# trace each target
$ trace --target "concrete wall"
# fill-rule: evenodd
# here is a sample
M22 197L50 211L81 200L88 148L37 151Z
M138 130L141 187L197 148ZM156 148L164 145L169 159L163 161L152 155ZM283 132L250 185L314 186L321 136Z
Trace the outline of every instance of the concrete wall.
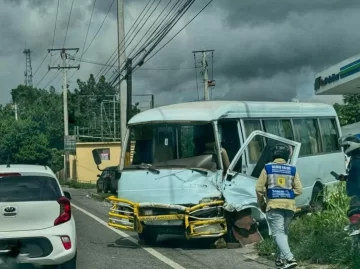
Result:
M81 182L88 182L95 183L97 179L97 174L102 173L97 168L93 160L92 154L92 150L98 148L110 148L110 160L102 160L102 163L99 167L102 169L109 166L115 166L119 164L121 149L121 142L80 142L76 144L76 156L70 156L70 177Z

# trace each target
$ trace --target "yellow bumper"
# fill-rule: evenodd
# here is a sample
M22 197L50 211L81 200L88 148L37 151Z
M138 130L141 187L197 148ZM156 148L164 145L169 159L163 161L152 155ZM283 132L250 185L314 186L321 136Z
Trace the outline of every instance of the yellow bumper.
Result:
M146 208L175 208L182 213L177 214L159 215L140 215L140 211L143 204L141 203L135 203L131 201L113 196L108 198L112 204L109 214L109 220L108 224L109 226L123 230L130 230L141 234L143 230L143 221L163 221L182 220L184 224L184 230L185 236L189 239L203 237L219 237L227 233L227 227L222 208L224 201L220 200L203 203L191 207L187 207L166 205L152 204L146 203ZM196 217L195 214L200 211L208 209L212 207L215 209L221 209L221 217L205 218Z

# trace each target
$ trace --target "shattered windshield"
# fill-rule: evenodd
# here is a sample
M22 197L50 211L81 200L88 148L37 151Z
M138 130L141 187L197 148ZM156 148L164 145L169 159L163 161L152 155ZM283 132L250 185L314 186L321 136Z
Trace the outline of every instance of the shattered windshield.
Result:
M200 168L212 170L217 169L217 164L214 128L212 123L170 123L166 124L145 124L130 126L130 138L127 145L127 159L123 168L134 169L139 168L140 165L147 164L157 168L168 167L195 168Z

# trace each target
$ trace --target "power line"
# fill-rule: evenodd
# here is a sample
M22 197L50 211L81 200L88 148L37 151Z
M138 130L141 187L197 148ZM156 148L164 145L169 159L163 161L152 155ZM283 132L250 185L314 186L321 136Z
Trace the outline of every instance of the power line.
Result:
M47 88L55 79L61 72L58 70L48 82L44 88Z
M81 59L83 56L88 50L92 44L96 37L100 31L102 27L105 22L106 18L107 18L109 13L110 13L112 7L115 2L115 0L113 0L113 1L110 6L99 28L91 41L89 45L86 49L86 50L82 52ZM76 74L78 70L76 70L69 78L69 80ZM92 15L91 16L92 18Z
M74 1L75 0L72 0L72 2L70 10L68 22L65 36L64 40L63 47L65 47L65 45L67 37L69 26L72 12Z
M131 55L139 45L142 41L148 34L149 32L153 27L159 19L166 9L171 2L171 0L165 5L165 6L155 20L150 26L141 39L140 39L132 50L129 55L129 57L133 57ZM155 8L151 13L148 18L145 22L144 25L150 17L160 4L161 0L160 0ZM159 24L155 29L150 35L150 36L147 40L155 33L159 26ZM109 80L113 79L111 78L117 73L114 73L110 78ZM106 75L109 70L110 72L110 69L104 74ZM143 45L146 44L146 40ZM116 62L112 65L114 66L116 63ZM170 11L168 14L169 14L172 12ZM131 39L130 44L132 41ZM161 22L160 25L162 24ZM126 47L124 50L125 51Z
M88 36L91 23L94 11L95 5L97 0L94 0L94 4L93 4L91 16L89 22L87 31L85 39L83 46L82 53L80 58L82 59L82 55L83 56L86 43Z
M161 47L150 57L145 61L145 63L149 61L151 59L158 53L168 44L182 31L199 15L202 11L206 9L206 7L210 5L210 3L214 0L210 0L194 17L179 30L176 34Z
M182 6L177 8L177 9L172 16L171 12L168 12L168 17L171 13L171 17L167 21L163 20L161 24L156 28L161 30L154 30L149 39L151 39L147 44L143 44L141 48L135 54L131 56L131 60L134 60L142 55L140 59L136 61L135 65L131 67L132 72L136 67L143 65L145 59L163 39L174 26L177 22L192 5L196 0L186 0L182 5ZM122 74L125 70L126 66L125 63L116 74L115 72L111 78L113 86L120 77L120 80L117 84L122 80Z
M53 36L52 47L53 49L55 38L57 24L58 12L59 8L59 4L60 0L58 0L57 5L56 15L55 19L55 23ZM51 64L52 54L51 56L50 54L50 66Z
M139 70L180 70L193 69L193 67L156 67L152 68L142 68ZM99 62L91 61L93 60L83 59L77 58L70 55L68 55L71 61L72 60L77 60L80 62L82 62L97 65L111 67L111 65L105 64ZM74 59L71 59L72 58Z
M98 30L94 36L86 50L83 52L83 56L85 54L92 44L92 43L100 31L103 25L104 24L107 17L110 12L112 7L115 2L115 0L113 0L113 1L106 14L104 19L101 24Z
M49 72L49 69L37 84L36 84L35 88L42 82ZM60 60L60 56L57 61L55 63L59 61Z
M159 37L164 30L171 26L171 24L176 18L176 16L180 16L177 13L181 14L186 6L191 6L194 1L195 0L185 0L186 3L181 8L176 6L181 6L181 5L184 0L180 0L182 1L177 1L171 9L165 15L155 29L151 32L149 37L147 39L142 45L140 49L130 57L134 59L139 56L141 52L145 51L145 48L150 45L155 39ZM170 3L168 3L165 8L164 8L156 19L154 23L153 23L140 41L144 38L153 27L155 23L159 18L169 4ZM115 73L108 79L112 81L114 77L119 76L117 72L113 72ZM122 67L119 69L122 70L125 68L125 63L123 63ZM157 32L157 31L160 27L161 26L162 26L161 30ZM150 51L154 49L152 48L151 47ZM113 67L116 63L116 61L113 65ZM135 50L133 50L130 54L134 51ZM125 49L124 51L121 53L124 53Z
M49 73L49 69L46 73L36 85L35 88L40 84L47 75Z
M41 63L36 70L33 75L33 77L34 77L44 62L49 54L47 52Z
M149 0L143 9L140 14L135 21L128 32L129 33L126 33L124 38L118 45L115 49L111 56L109 58L106 64L113 62L113 64L111 64L111 69L116 63L117 59L116 55L117 56L118 51L120 51L124 48L123 53L122 51L118 57L123 54L126 48L126 42L129 36L129 39L132 34L133 34L135 30L138 26L137 24L138 20L142 17L142 15L145 11L148 6L152 0ZM95 78L96 78L99 76L100 76L106 72L105 76L107 74L109 70L105 71L106 69L102 68L98 73ZM144 17L146 14L145 12L145 14ZM141 20L139 23L140 24ZM135 25L135 29L134 27Z
M181 5L184 0L180 0L182 1L177 1L173 6L167 13L157 26L152 32L145 42L143 44L140 49L136 52L136 56L138 56L140 52L145 51L145 48L151 44L154 40L159 37L166 27L171 25L177 15L177 11L181 13L182 8L180 8ZM117 75L119 74L115 73L110 77L109 81L110 80L114 80L112 79ZM184 6L188 5L190 6L193 4L187 1ZM125 63L124 63L121 69L125 68ZM162 26L161 30L157 30ZM151 50L153 49L152 47Z

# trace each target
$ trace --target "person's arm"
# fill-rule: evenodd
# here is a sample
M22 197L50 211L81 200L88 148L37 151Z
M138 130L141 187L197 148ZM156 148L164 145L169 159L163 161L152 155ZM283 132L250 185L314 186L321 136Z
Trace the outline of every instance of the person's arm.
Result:
M262 211L265 211L266 209L265 194L266 190L267 174L265 170L266 169L263 169L259 177L257 182L256 187L257 200L258 204Z
M296 172L294 179L293 189L296 197L297 196L298 196L302 194L303 190L303 189L300 179L299 174Z

